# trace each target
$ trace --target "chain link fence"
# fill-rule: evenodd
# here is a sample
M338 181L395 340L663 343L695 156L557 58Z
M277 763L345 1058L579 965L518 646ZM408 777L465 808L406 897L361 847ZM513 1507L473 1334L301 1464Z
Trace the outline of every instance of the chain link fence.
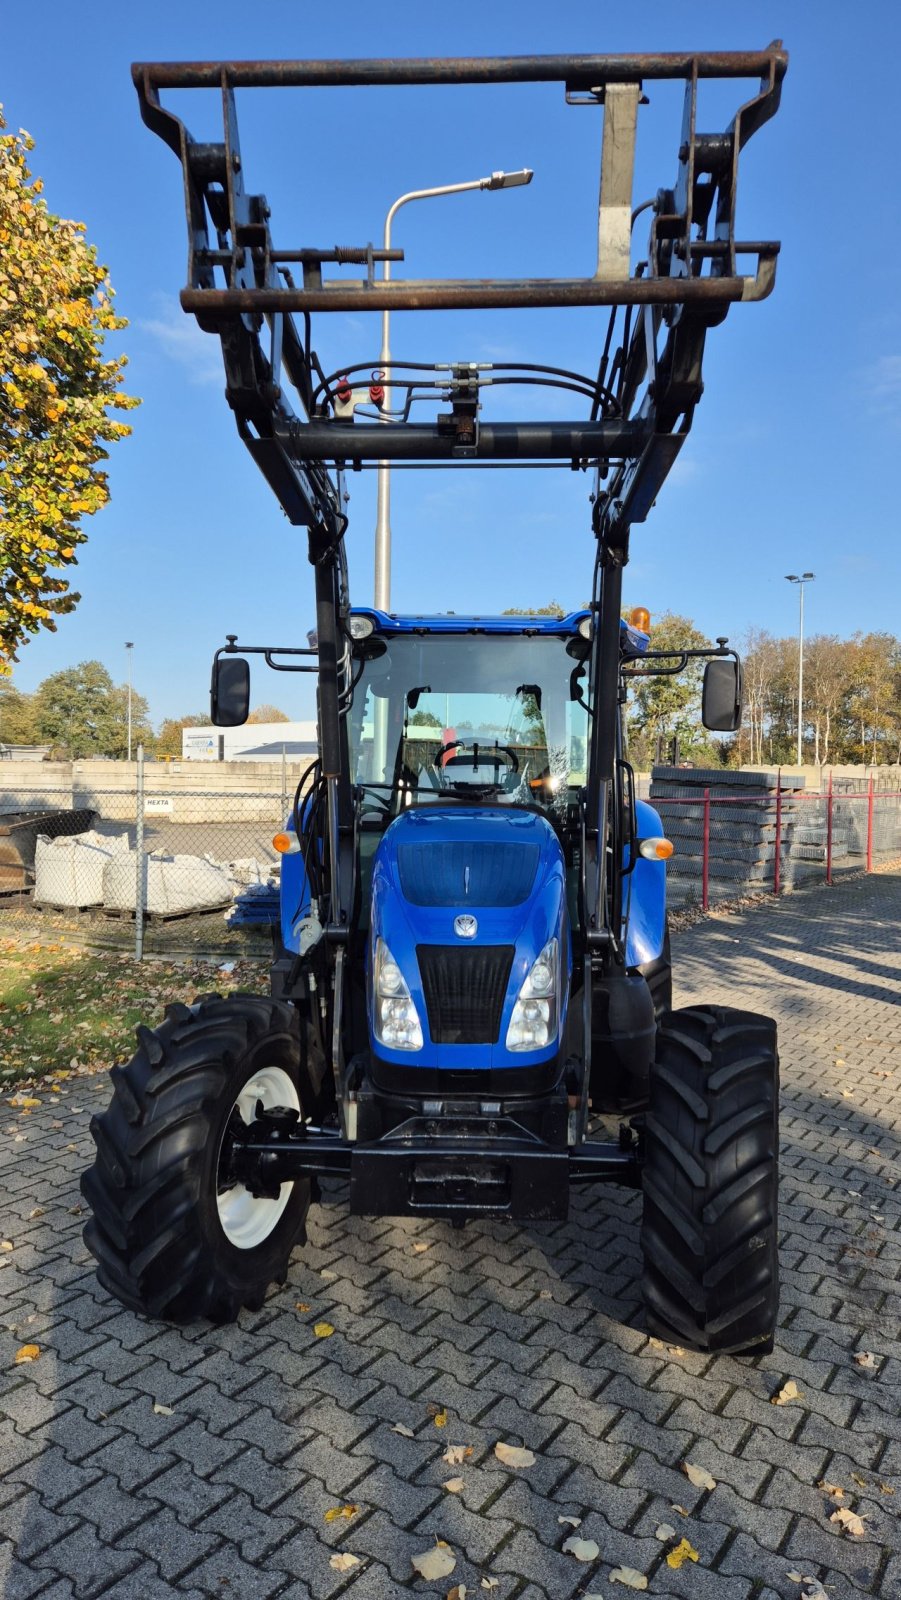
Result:
M0 932L73 941L143 954L198 954L269 959L277 920L280 861L271 839L285 824L303 767L293 764L187 768L139 764L90 763L57 771L52 786L37 762L29 769L0 762ZM901 857L901 788L896 780L836 778L820 790L807 790L802 777L766 773L657 767L652 772L648 793L676 850L668 865L668 902L676 909L789 891L814 883L828 883Z
M0 763L0 930L42 937L59 936L87 944L133 951L138 959L145 954L270 955L277 917L280 858L272 844L273 835L284 827L302 768L287 763L241 773L232 767L224 782L221 768L174 771L140 759L106 787L94 768L87 778L76 771L70 787L41 787L41 767L10 784Z

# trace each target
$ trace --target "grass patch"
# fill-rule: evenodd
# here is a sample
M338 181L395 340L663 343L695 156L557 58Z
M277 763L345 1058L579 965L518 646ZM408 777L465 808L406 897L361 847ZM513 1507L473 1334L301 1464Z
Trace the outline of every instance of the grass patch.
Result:
M240 989L268 993L268 966L249 960L226 963L231 970L223 970L220 963L196 960L135 962L132 957L109 952L98 954L58 942L19 941L0 939L0 1088L43 1080L57 1081L106 1069L133 1054L135 1028L141 1021L152 1027L161 1021L165 1006L175 1001L191 1003L199 993Z

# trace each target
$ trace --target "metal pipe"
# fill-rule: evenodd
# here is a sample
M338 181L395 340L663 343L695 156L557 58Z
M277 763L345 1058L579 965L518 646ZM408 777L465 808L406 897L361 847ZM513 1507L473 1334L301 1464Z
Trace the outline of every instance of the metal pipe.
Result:
M773 72L779 82L787 71L788 57L778 40L762 51L593 55L530 55L491 57L322 60L134 63L131 68L133 81L157 88L221 88L224 79L232 87L318 87L368 85L471 84L505 82L562 82L571 88L592 89L607 83L652 79L721 78L758 77Z
M474 457L492 459L544 458L565 460L638 458L647 442L646 423L616 419L600 422L482 424ZM395 424L351 425L328 423L311 423L292 426L285 436L286 449L294 461L434 460L453 460L457 449L456 436L431 424Z
M212 317L222 313L260 311L270 314L301 311L455 310L536 307L571 307L658 304L720 305L766 298L774 287L777 244L768 244L760 259L756 276L695 277L647 277L608 281L594 278L478 279L401 280L397 281L335 280L318 288L240 289L182 289L179 300L184 311Z

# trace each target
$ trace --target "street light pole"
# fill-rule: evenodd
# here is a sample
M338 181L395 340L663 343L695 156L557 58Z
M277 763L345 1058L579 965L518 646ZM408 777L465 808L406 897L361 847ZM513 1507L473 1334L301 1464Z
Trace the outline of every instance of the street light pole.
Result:
M377 471L377 517L376 522L374 604L377 609L388 611L390 607L391 564L390 487L390 464L380 460ZM496 171L489 176L461 183L434 187L406 193L397 199L388 210L385 220L382 246L386 252L391 248L391 230L393 219L400 208L413 201L453 194L471 190L491 191L528 185L533 177L531 168L510 173ZM389 421L390 373L390 314L387 308L382 312L382 333L380 359L385 390L385 407L382 420ZM390 279L390 260L383 261L383 278Z
M133 641L126 641L125 646L127 657L128 671L127 694L127 758L130 763L132 756L132 661Z
M797 750L797 766L802 764L803 691L804 612L804 586L815 579L813 572L806 572L801 575L786 575L786 580L799 585L799 662L798 695Z

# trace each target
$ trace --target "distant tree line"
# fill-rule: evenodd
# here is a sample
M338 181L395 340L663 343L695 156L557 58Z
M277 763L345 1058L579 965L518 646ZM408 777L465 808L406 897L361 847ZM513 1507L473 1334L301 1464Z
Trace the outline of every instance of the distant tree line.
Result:
M0 745L48 745L52 756L61 759L126 758L128 747L128 686L115 684L107 669L94 659L49 675L31 695L19 691L10 679L0 677ZM209 714L199 713L164 720L157 733L151 724L147 697L132 689L132 754L142 742L146 755L160 759L181 758L183 728L209 725ZM271 705L263 705L252 711L247 721L254 723L289 720L284 712Z

